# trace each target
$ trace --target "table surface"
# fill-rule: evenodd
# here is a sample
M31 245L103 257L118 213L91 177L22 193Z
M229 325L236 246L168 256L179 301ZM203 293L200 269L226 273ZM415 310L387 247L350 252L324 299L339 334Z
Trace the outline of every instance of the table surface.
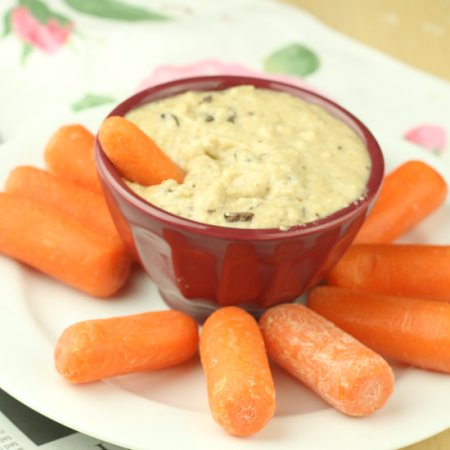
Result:
M296 5L309 12L331 27L422 70L450 81L450 0L373 0L367 1L349 0L279 0L292 5Z
M450 81L450 0L432 0L426 2L422 0L373 0L369 1L353 0L280 0L290 4L298 6L311 13L329 26L417 68ZM443 432L424 441L405 447L400 450L445 450L450 448L450 429Z

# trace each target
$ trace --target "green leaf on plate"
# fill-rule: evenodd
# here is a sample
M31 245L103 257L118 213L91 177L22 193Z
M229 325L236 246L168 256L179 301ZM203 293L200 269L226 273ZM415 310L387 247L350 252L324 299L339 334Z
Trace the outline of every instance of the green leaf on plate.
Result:
M54 12L48 8L46 4L39 0L19 0L19 5L26 7L35 18L41 23L45 25L49 20L53 18L57 20L60 25L63 25L71 21L62 15Z
M33 46L27 43L23 43L21 59L21 63L24 65L28 57L32 52L33 50Z
M153 12L146 9L124 3L117 0L64 0L67 5L79 12L103 18L127 21L163 20L169 19L167 17Z
M111 97L99 95L91 94L86 94L84 98L71 105L71 109L74 111L80 111L89 108L113 102L116 100Z
M1 36L2 38L6 36L11 33L12 30L11 19L12 10L10 10L4 15L3 20L3 32Z
M290 74L304 77L316 71L319 67L320 61L317 55L312 51L306 47L300 44L292 44L277 51L265 59L264 64L265 71L269 73L279 73Z

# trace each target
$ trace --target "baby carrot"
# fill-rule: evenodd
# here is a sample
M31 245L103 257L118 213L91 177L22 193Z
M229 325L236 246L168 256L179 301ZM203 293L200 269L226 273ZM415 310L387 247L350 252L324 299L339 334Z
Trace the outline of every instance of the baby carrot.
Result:
M184 179L184 172L158 147L156 143L137 126L123 117L113 116L106 119L102 124L100 128L98 138L105 153L122 176L129 181L138 183L145 186L160 184L164 181L169 179L173 179L179 183L182 183Z
M361 244L351 246L340 260L329 273L326 278L326 285L384 294L422 298L431 300L450 301L450 246L407 244Z
M12 194L0 193L0 253L16 259L84 292L97 297L108 297L115 293L127 280L130 269L130 259L123 245L113 242L102 235L79 223L64 213L48 206Z
M206 379L210 407L214 420L231 434L240 436L253 434L260 430L269 422L275 411L275 391L262 336L256 321L249 313L236 306L228 306L217 310L207 318L203 326L200 338L200 356Z
M414 227L439 207L444 201L447 195L448 189L445 181L438 172L424 162L418 161L410 161L402 165L386 176L379 195L370 214L355 238L354 243L390 243Z
M94 159L94 148L95 136L84 127L78 124L62 126L61 128L56 131L47 144L44 155L46 165L48 170L60 176L81 186L101 194L102 191L98 177Z
M426 369L450 373L450 304L414 298L398 297L324 286L320 286L310 290L307 302L308 307L329 320L381 355Z
M85 225L113 239L121 241L103 196L82 187L44 170L28 166L20 166L11 171L5 183L5 192L45 204L58 209Z
M311 388L326 401L341 412L353 416L365 416L382 407L391 395L394 387L394 376L390 367L382 357L310 309L300 304L281 304L273 307L265 311L259 321L266 345L268 355L291 374Z
M54 353L56 371L68 381L74 383L85 383L131 373L166 368L180 364L190 359L197 350L198 342L198 326L192 318L181 312L172 310L141 313L133 315L86 321L77 323L64 330L57 342Z

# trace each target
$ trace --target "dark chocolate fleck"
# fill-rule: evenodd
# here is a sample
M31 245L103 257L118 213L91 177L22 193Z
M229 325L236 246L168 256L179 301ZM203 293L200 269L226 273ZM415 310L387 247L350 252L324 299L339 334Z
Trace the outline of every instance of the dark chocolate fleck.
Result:
M235 123L235 120L237 116L237 112L232 108L229 107L228 109L231 111L231 115L227 118L227 121L231 123Z
M213 96L209 95L205 97L204 97L201 102L202 103L210 103L212 101L212 97Z
M205 119L206 122L209 122L214 121L214 117L210 115L207 115Z
M170 113L163 113L162 115L161 113L161 118L165 120L166 119L172 117L178 127L180 124L179 120L178 119L174 114Z
M225 212L224 217L226 221L231 223L236 222L248 222L252 220L254 216L254 214L250 212L232 212L230 213L226 213Z

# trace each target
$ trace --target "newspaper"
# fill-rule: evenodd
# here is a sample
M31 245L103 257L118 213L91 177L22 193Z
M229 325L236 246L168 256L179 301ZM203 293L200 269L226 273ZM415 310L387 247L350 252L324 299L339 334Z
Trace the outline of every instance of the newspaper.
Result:
M42 415L26 406L8 394L4 391L0 389L0 450L120 450L131 450L108 443L86 435L73 430Z

